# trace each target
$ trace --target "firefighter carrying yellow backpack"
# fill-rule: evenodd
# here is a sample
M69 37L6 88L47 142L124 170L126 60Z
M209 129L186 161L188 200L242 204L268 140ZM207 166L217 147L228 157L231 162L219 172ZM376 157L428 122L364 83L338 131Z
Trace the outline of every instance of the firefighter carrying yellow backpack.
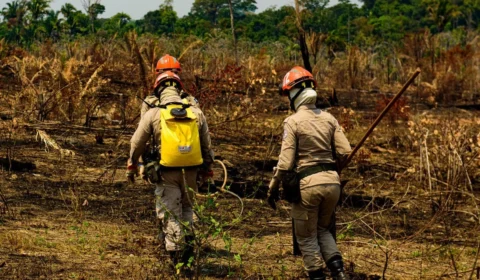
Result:
M160 165L167 167L188 167L201 165L203 161L201 150L197 118L188 105L177 103L172 103L165 106L160 106L160 124L161 130L160 161Z

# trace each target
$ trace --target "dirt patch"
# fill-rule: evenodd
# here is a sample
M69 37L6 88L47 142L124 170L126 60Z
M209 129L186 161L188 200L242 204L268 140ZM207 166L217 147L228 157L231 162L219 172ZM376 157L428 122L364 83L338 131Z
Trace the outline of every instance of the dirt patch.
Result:
M15 168L5 169L3 157L0 184L0 278L7 279L125 279L172 279L175 271L157 239L159 223L155 220L153 187L138 180L136 185L127 185L122 168L127 157L129 135L121 129L104 130L102 145L97 142L98 131L65 126L60 129L44 125L43 129L62 146L75 152L75 157L61 157L57 150L48 151L34 139L35 129L18 130L6 143L6 147L14 148ZM419 130L409 131L406 124L384 124L379 127L361 155L343 174L343 179L348 179L342 204L337 213L337 241L345 258L349 275L354 279L413 279L468 278L476 270L478 254L478 216L474 202L478 202L478 183L473 177L471 189L442 189L442 176L431 168L430 180L420 159L421 136L414 136ZM224 194L209 198L199 198L197 211L201 217L198 227L199 260L196 271L201 279L308 279L302 267L302 259L292 255L291 223L288 204L281 200L275 213L264 201L268 183L280 147L276 134L239 137L218 128L214 133L216 155L226 163L229 174L228 188L242 197L243 213L240 217L241 205L237 198ZM367 125L359 125L346 132L353 143L358 140ZM223 180L217 177L214 186L202 186L202 193L214 193ZM437 112L421 118L427 121L442 117ZM428 127L433 132L443 122L435 122ZM427 146L432 145L438 140L427 138ZM443 166L434 162L436 169L443 170ZM430 150L430 157L441 152ZM71 136L67 136L62 130L69 130ZM473 165L479 160L471 157ZM363 116L354 116L363 122ZM275 116L273 122L282 118Z

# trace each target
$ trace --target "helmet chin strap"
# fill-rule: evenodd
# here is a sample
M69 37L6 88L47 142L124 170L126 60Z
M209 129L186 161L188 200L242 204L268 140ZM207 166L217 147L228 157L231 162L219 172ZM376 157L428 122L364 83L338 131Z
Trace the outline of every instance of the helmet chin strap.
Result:
M294 97L290 98L290 94L289 93L288 97L290 101L290 108L294 111L296 111L295 105L295 101L303 91L305 91L306 88L302 88Z

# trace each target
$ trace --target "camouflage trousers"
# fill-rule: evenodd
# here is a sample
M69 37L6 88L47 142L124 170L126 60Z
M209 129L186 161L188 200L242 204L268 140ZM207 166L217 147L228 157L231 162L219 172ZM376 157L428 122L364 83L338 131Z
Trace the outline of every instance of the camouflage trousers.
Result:
M194 221L194 215L192 205L194 198L194 192L190 190L197 191L196 181L197 169L185 169L185 175L181 169L162 170L162 180L156 184L155 194L156 200L156 211L157 217L161 220L162 228L165 240L165 246L167 251L182 251L185 245L184 238L185 234L190 231L190 227Z
M334 239L328 229L333 212L334 213L336 205L340 195L340 184L327 184L308 186L308 178L307 176L301 183L307 183L307 186L303 185L301 189L301 202L292 204L292 208L291 215L294 220L295 233L303 257L304 265L307 271L314 271L320 269L323 263L322 258L325 262L335 256L341 256Z

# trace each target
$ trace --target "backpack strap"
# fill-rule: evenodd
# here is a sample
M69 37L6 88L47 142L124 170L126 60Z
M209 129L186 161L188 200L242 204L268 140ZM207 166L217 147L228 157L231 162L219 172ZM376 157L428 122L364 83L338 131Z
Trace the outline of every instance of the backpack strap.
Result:
M144 99L141 98L137 95L136 97L142 101L144 103L150 108L154 108L157 107L157 106L153 104L148 102Z
M191 107L191 105L190 104L186 104L179 102L169 102L171 103L167 103L163 105L158 105L159 108L165 109L170 105L181 105L183 109L185 109Z

